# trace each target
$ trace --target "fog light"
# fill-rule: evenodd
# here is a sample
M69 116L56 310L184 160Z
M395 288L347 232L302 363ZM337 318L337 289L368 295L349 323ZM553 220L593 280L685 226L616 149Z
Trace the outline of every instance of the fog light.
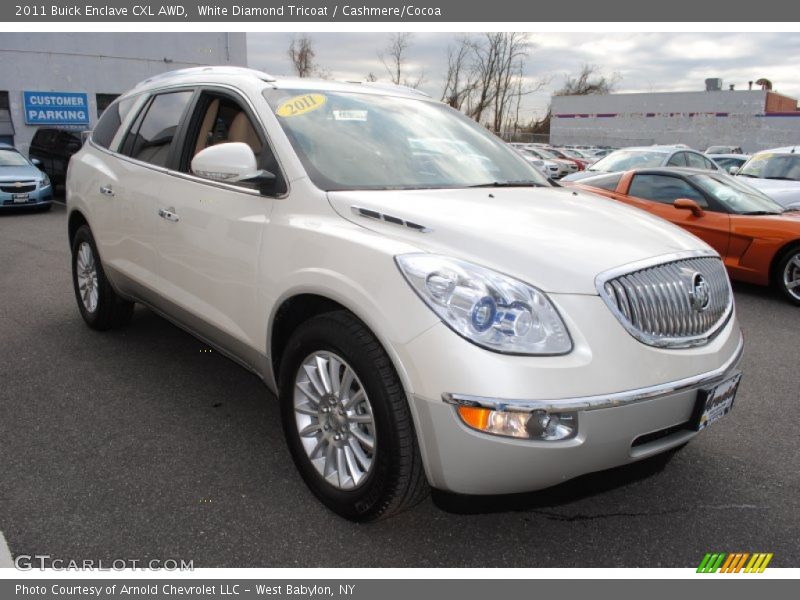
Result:
M577 413L551 413L541 410L532 412L498 411L480 407L458 406L458 413L463 422L474 429L487 433L517 438L550 441L555 441L569 439L575 436L577 432Z

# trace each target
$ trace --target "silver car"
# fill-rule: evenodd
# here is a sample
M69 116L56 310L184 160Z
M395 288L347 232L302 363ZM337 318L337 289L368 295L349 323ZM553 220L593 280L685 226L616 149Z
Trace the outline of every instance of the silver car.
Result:
M684 146L648 146L626 148L615 151L593 164L586 170L571 174L564 178L565 181L576 181L603 173L608 173L625 171L637 168L678 167L687 167L715 171L721 171L720 167L710 158L699 152L690 149Z

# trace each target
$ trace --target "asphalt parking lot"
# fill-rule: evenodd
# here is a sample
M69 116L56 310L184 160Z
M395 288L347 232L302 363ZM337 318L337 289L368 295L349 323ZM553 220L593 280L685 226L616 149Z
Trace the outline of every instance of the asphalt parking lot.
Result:
M769 290L736 285L737 306L746 341L743 382L733 412L668 461L655 461L586 477L546 492L493 499L436 497L395 518L372 525L354 525L332 514L315 500L299 478L284 446L276 403L257 378L143 307L137 307L131 327L101 335L87 328L79 317L71 287L64 207L56 205L49 214L0 214L0 529L13 555L47 554L61 559L192 559L196 567L695 567L706 551L774 552L772 566L800 565L800 411L798 343L800 336L800 312Z

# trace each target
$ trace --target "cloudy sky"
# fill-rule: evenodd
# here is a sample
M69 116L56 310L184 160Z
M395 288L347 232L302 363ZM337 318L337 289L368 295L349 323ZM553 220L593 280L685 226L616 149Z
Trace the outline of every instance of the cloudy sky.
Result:
M705 78L721 77L726 89L731 82L739 89L747 89L747 83L765 77L771 80L776 90L800 98L800 36L795 33L686 33L536 33L529 36L532 44L525 75L532 81L544 80L549 82L541 92L527 96L525 102L526 113L538 116L546 110L552 90L561 86L568 75L576 73L583 63L597 65L605 75L619 75L618 92L676 91L703 90ZM388 82L388 75L377 54L388 44L390 33L309 33L313 40L318 64L329 72L332 79L361 80L370 72ZM447 33L413 33L409 54L408 79L414 79L424 68L425 80L421 88L436 97L440 97L446 70L447 47L461 34ZM250 66L275 74L289 74L291 70L287 49L293 33L248 33L248 61Z

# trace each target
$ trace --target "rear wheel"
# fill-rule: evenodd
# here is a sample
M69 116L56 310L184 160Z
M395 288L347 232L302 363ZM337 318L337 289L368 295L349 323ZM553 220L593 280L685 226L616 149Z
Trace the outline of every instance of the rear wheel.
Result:
M299 327L288 342L280 370L280 398L283 427L293 460L309 488L326 506L343 517L356 521L370 521L390 516L414 505L424 498L428 491L407 398L391 362L375 336L357 319L345 310L315 316Z
M786 251L777 265L776 272L776 282L779 288L789 301L796 305L800 306L800 245L796 245Z
M72 251L72 265L73 285L80 313L87 324L97 330L104 330L128 324L133 312L133 303L122 299L113 290L104 273L93 237L88 226L83 225L77 231L73 240Z

